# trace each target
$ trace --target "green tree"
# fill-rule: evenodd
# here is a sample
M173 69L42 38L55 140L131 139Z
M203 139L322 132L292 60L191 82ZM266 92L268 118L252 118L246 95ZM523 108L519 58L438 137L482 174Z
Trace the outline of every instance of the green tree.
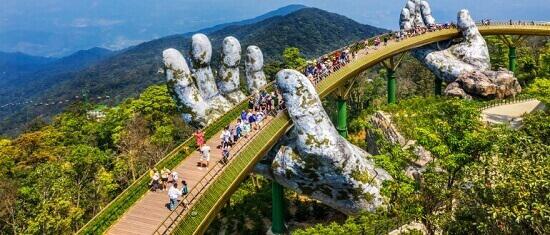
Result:
M297 69L306 65L306 61L305 57L301 54L299 49L295 47L289 47L285 49L283 53L283 61L285 68Z
M548 105L550 104L550 79L538 78L539 79L535 79L533 83L526 89L526 93L533 95L542 102L543 102Z

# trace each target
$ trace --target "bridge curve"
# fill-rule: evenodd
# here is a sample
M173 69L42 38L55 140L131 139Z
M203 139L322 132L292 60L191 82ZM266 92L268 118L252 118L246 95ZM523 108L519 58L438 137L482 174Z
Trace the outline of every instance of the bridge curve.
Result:
M280 113L267 123L233 156L231 161L205 184L202 186L201 193L186 210L177 210L169 215L156 229L155 234L203 234L209 225L226 201L249 173L253 167L292 125L291 121L287 113ZM355 59L343 67L329 75L323 80L317 84L316 89L321 99L325 97L346 83L350 79L367 69L390 57L406 51L436 42L452 39L460 36L459 31L455 28L439 30L404 39L398 42L394 41L368 54ZM519 35L550 36L550 24L532 24L526 25L494 24L488 25L479 25L478 29L482 35ZM95 220L99 220L94 217L79 233L88 234ZM109 210L109 204L104 210ZM134 206L141 203L137 201ZM142 212L146 214L147 210Z
M459 37L461 33L455 28L450 28L427 33L409 38L390 44L379 49L368 55L354 61L332 74L338 73L339 80L325 86L327 87L318 87L319 96L323 97L331 93L351 78L357 75L363 71L391 57L406 51L423 46ZM491 25L477 25L480 32L483 36L492 35L514 35L537 36L550 36L550 24L521 25L499 24L493 24Z

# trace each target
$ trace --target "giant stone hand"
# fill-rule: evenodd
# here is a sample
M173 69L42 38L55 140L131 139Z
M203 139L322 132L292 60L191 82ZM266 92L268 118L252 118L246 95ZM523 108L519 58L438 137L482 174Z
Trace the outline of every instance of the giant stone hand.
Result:
M227 37L223 40L222 55L222 62L216 79L210 66L212 54L212 46L207 36L203 34L196 34L192 36L191 60L193 67L193 74L188 66L186 60L180 52L172 48L163 51L163 57L165 69L165 73L170 91L179 105L184 111L184 118L189 122L199 127L206 126L229 110L232 107L246 98L245 94L240 90L239 65L241 57L241 46L238 40L233 37ZM253 80L251 82L265 84L265 75L262 81L257 82Z
M354 214L364 211L372 211L383 203L383 199L380 194L381 182L392 178L382 169L376 168L368 153L350 143L339 135L322 106L320 99L312 83L302 74L294 70L287 70L279 71L275 78L281 92L290 116L294 124L293 128L271 151L256 167L257 171L271 177L284 186L309 196L345 213Z
M521 91L521 87L512 72L503 69L496 71L491 71L490 59L487 45L484 39L481 35L475 23L467 10L462 10L458 12L457 26L462 35L461 43L451 44L444 48L440 48L442 44L434 44L426 46L413 50L412 55L419 60L440 79L444 80L449 84L444 93L451 96L456 96L468 98L472 96L486 98L503 98L515 95ZM435 24L435 21L431 14L431 9L428 1L413 0L409 0L401 12L400 19L400 26L402 30L409 31L419 27L425 27Z

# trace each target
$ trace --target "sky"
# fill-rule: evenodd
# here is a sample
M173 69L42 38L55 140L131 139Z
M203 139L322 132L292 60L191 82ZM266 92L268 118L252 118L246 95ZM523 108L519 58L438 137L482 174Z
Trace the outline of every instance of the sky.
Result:
M346 16L361 23L391 29L397 28L400 10L407 0L303 0L299 1L283 0L108 0L2 0L3 5L0 9L0 51L22 51L29 54L53 56L62 56L80 49L85 49L97 46L116 50L164 36L193 31L218 24L252 18L278 8L291 4L301 4L326 10ZM550 21L550 0L431 0L432 10L437 21L444 22L455 20L457 11L464 8L469 9L474 19L489 18L495 20L506 20L510 19L525 20Z

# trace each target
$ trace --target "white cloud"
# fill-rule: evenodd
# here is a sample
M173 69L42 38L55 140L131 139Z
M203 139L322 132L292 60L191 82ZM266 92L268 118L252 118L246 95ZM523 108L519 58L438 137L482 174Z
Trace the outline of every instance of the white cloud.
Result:
M119 36L114 39L114 40L103 45L103 47L104 47L111 50L118 50L122 49L139 44L146 41L147 40L137 39L130 39L123 36Z
M73 27L77 28L96 27L107 27L116 25L124 23L124 21L123 20L111 19L101 18L97 19L81 18L76 18L71 22L70 26Z

